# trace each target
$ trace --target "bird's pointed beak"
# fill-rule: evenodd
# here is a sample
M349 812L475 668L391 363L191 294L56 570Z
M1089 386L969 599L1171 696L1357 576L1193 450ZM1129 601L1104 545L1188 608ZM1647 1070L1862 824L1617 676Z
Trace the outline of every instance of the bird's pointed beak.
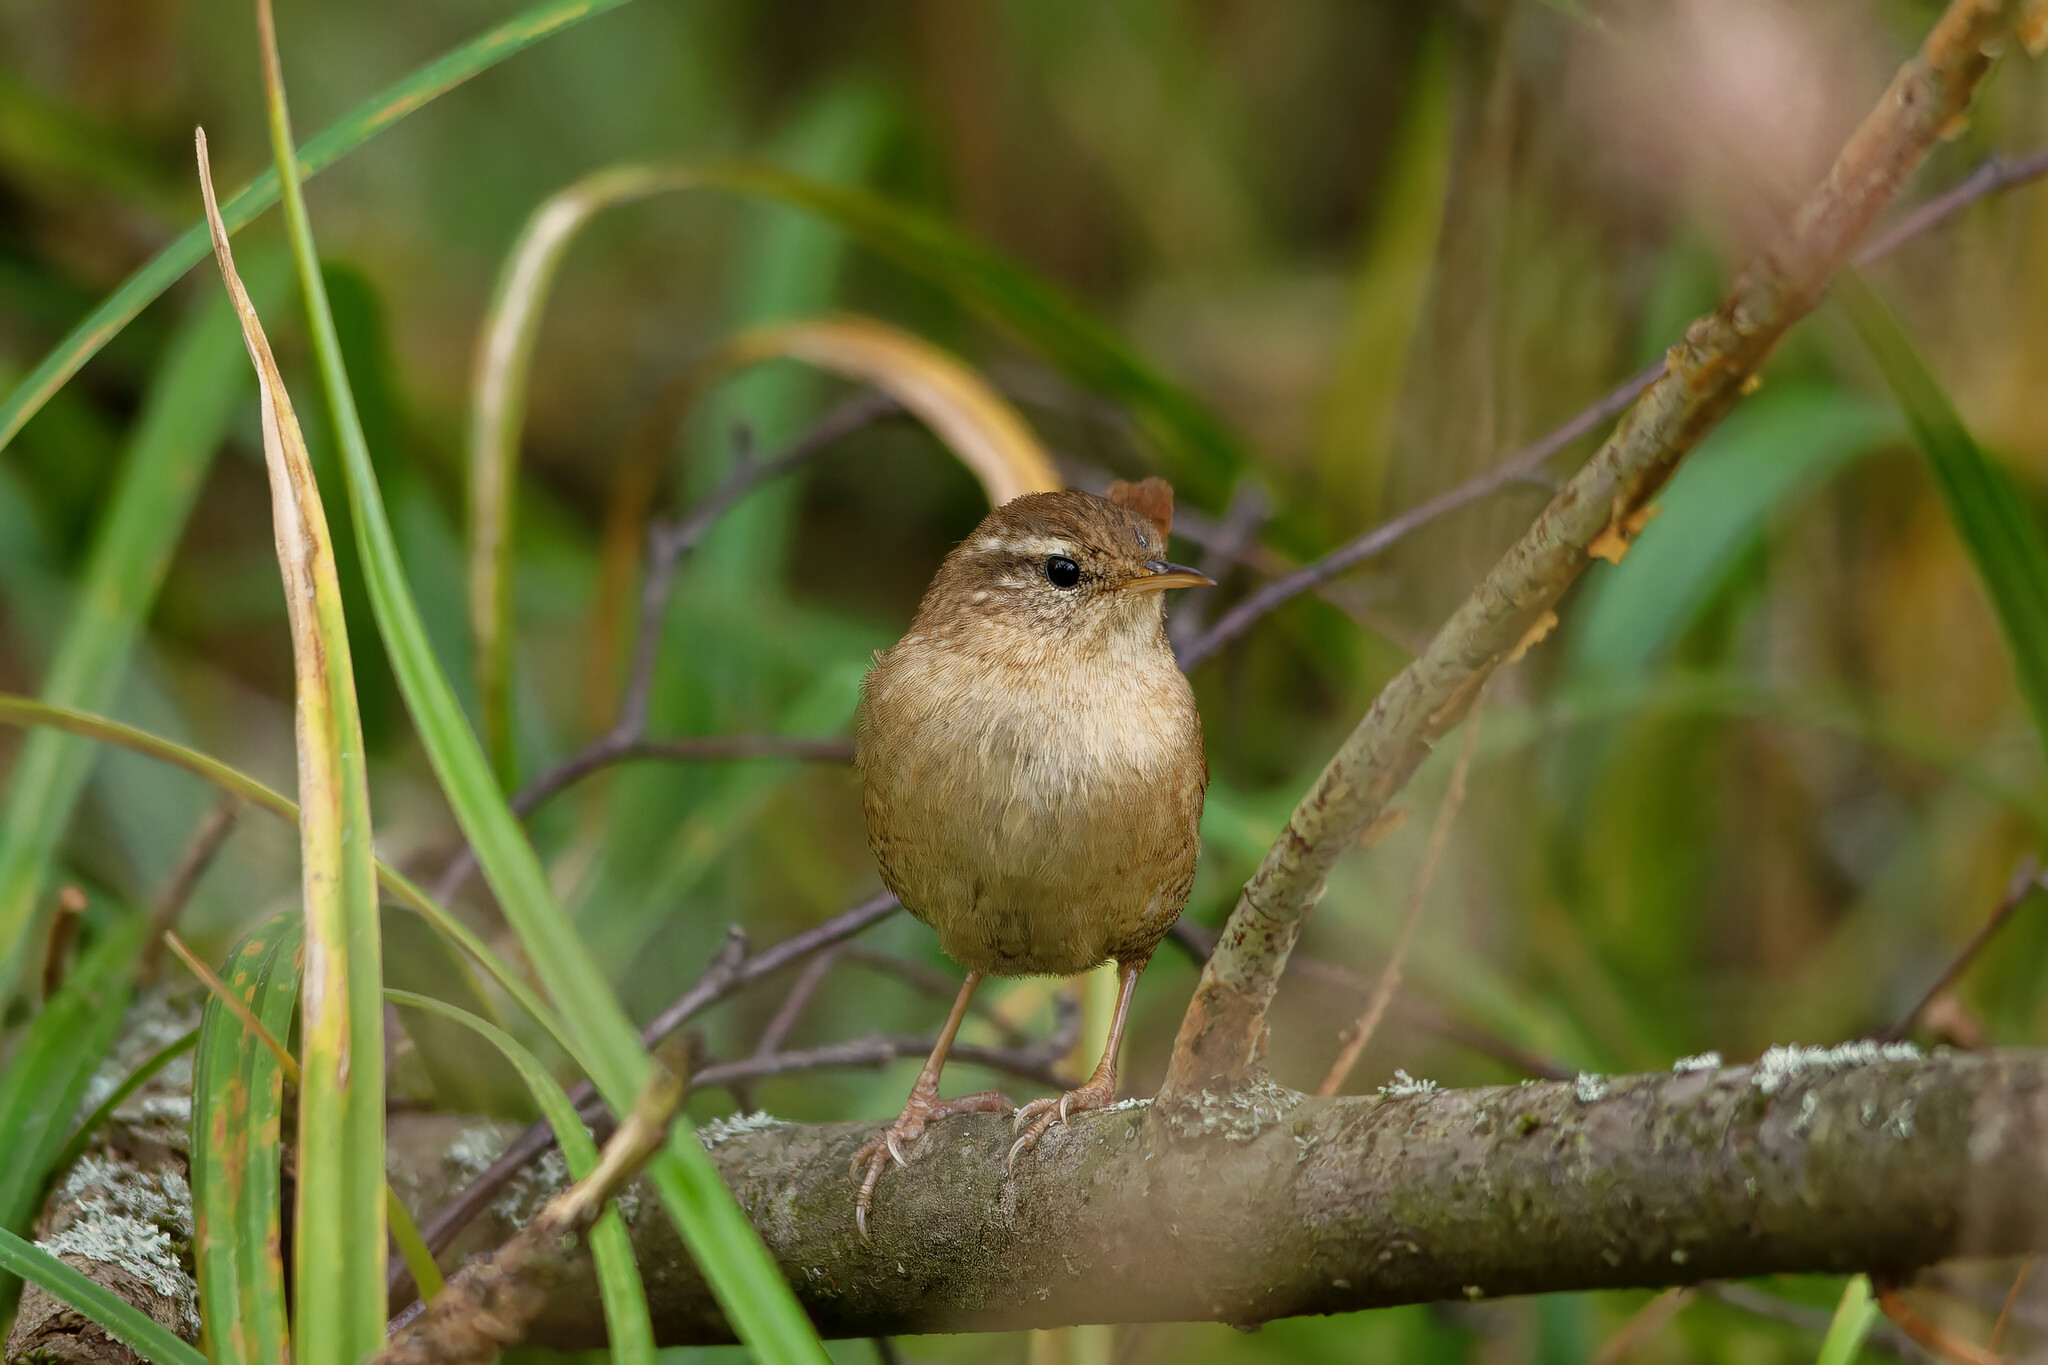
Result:
M1122 584L1122 591L1134 593L1158 592L1175 588L1214 585L1215 580L1192 568L1163 561L1149 561L1145 567L1150 571L1149 576L1134 578Z

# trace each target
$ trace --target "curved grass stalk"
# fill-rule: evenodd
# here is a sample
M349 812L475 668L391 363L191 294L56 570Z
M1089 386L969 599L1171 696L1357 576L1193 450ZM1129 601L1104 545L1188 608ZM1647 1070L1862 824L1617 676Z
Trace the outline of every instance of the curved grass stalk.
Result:
M182 769L292 824L300 817L297 804L264 783L204 753L112 719L11 694L0 694L0 723L23 728L48 727L127 749ZM375 867L383 888L460 947L566 1051L572 1051L567 1029L553 1009L484 941L410 879L379 860Z
M1217 500L1246 462L1232 437L1198 403L1147 368L1121 341L1034 277L933 218L860 191L815 181L771 166L737 163L631 165L598 172L556 193L531 214L505 259L483 323L472 374L469 455L469 597L483 740L502 781L510 771L510 561L518 448L531 363L542 315L561 261L580 230L600 212L658 194L703 188L766 199L816 215L1031 343L1078 382L1129 406L1167 458L1168 473L1193 500ZM937 349L889 356L880 345L810 337L821 366L878 383L877 373L898 373L902 388L939 401L952 386L920 381ZM1048 464L1031 475L1050 490L1062 486ZM1015 494L1005 492L970 458L997 503ZM967 459L950 428L933 422L942 437ZM773 328L743 336L766 338Z
M592 17L625 4L629 0L548 0L464 43L372 96L297 149L301 177L314 176L409 114L521 50ZM0 448L5 448L21 428L88 360L210 252L208 229L203 221L190 227L140 268L70 332L0 404ZM275 170L264 172L222 205L221 217L230 232L240 229L278 201L279 185Z

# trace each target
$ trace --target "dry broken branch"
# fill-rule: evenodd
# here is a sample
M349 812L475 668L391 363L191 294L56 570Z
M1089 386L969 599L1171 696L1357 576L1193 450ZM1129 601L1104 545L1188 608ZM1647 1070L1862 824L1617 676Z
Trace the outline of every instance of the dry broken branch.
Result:
M1413 773L1435 741L1457 724L1493 669L1530 640L1596 551L1618 562L1646 518L1650 502L1683 458L1726 413L1789 328L1817 304L1832 273L1937 139L1957 127L1995 52L2019 19L2018 0L1953 0L1916 56L1904 65L1775 246L1749 265L1717 312L1696 320L1668 355L1666 372L1649 386L1604 445L1543 511L1415 660L1389 683L1305 796L1241 894L1183 1020L1162 1094L1183 1097L1246 1080L1262 1055L1265 1013L1305 918L1321 896L1330 870Z

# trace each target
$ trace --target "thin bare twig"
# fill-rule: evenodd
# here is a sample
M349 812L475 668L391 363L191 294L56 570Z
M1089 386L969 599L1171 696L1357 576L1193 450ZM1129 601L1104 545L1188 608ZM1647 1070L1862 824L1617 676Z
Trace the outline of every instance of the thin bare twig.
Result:
M1245 559L1272 510L1257 483L1246 479L1236 487L1223 520L1216 525L1196 566L1219 581L1230 566ZM1168 621L1168 637L1178 657L1203 633L1211 593L1185 594Z
M641 1030L642 1042L651 1048L670 1036L687 1020L749 984L864 930L896 911L898 903L892 894L884 893L752 957L746 956L746 934L734 926L718 953L696 982ZM535 1123L508 1145L502 1154L464 1190L422 1223L422 1234L430 1249L443 1252L518 1171L554 1145L552 1129L545 1123ZM394 1263L391 1273L392 1295L400 1308L412 1292L411 1281L401 1265ZM580 1112L595 1103L595 1089L586 1079L571 1089L569 1096Z
M882 1065L899 1058L922 1058L929 1055L936 1041L930 1036L879 1035L792 1051L775 1051L702 1067L693 1078L693 1088L719 1086L814 1070ZM1072 1089L1079 1081L1060 1070L1059 1064L1079 1038L1079 1007L1062 997L1055 1030L1041 1041L1022 1048L992 1047L969 1043L956 1043L950 1052L951 1060L989 1067L1056 1090Z
M752 1057L761 1058L777 1054L806 1007L844 952L843 947L835 945L814 956L795 981L758 1039Z
M1526 1076L1552 1080L1570 1080L1578 1074L1579 1069L1540 1055L1485 1030L1453 1018L1413 996L1395 996L1389 1010L1409 1024ZM1351 969L1317 958L1298 954L1289 959L1287 973L1361 1000L1369 996L1373 987ZM1168 938L1199 966L1207 961L1221 936L1184 918L1169 931Z
M631 759L697 760L760 757L788 757L819 761L846 761L852 750L844 737L722 736L650 739L646 733L654 673L666 612L679 565L723 515L761 484L795 469L846 437L903 410L893 398L874 390L864 390L845 401L777 455L765 461L752 458L743 439L733 470L717 488L681 516L653 524L648 533L648 564L643 580L634 659L616 721L608 732L522 786L509 803L522 818L574 782L606 766ZM474 851L465 842L433 889L436 900L450 901L477 869Z
M893 977L928 997L949 1002L957 996L960 986L959 980L940 970L906 957L849 944L841 952L845 960ZM988 1000L985 993L979 993L969 1002L968 1015L992 1025L1010 1046L1022 1046L1029 1040L1028 1032L1005 1018Z
M1450 831L1464 803L1467 778L1475 750L1481 712L1476 703L1465 722L1465 732L1456 763L1450 776L1419 867L1409 893L1402 923L1365 1009L1350 1029L1317 1094L1325 1097L1337 1094L1377 1029L1401 983L1404 962L1419 924L1420 914L1446 848Z
M1324 584L1356 564L1382 553L1423 526L1518 482L1530 482L1546 461L1623 411L1667 371L1662 358L1620 384L1553 431L1505 457L1497 465L1367 531L1317 561L1271 581L1238 604L1180 651L1183 667L1191 669L1285 601ZM1919 205L1857 251L1852 259L1860 266L1880 260L1982 199L2048 176L2048 149L2014 157L1992 156L1951 189Z
M1896 1041L1905 1037L1928 1007L1963 974L1990 941L2035 891L2048 889L2048 876L2030 853L2016 867L2003 896L1968 942L1935 981L1900 1019L1877 1036L1882 1041Z
M2035 1264L2036 1257L2030 1254L2022 1263L2005 1297L1987 1342L1987 1348L1993 1352L1997 1352L2013 1315L2014 1308Z
M146 983L154 980L161 965L164 932L173 929L194 891L233 830L239 814L239 802L234 796L222 795L201 820L151 905L150 926L138 965L138 981Z
M1691 1286L1666 1289L1654 1297L1626 1321L1621 1328L1611 1335L1592 1359L1592 1365L1621 1365L1639 1346L1662 1330L1691 1299L1695 1292Z
M1907 1303L1896 1287L1879 1288L1877 1299L1884 1314L1901 1332L1938 1358L1956 1365L2008 1365L2009 1359L1956 1336L1923 1317Z

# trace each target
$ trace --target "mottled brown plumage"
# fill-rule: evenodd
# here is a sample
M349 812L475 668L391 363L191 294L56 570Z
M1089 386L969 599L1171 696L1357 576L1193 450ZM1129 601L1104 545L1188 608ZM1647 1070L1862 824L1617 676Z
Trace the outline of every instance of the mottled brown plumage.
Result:
M938 1101L937 1074L972 991L984 975L1072 974L1117 961L1123 985L1106 1057L1083 1089L1024 1107L1012 1159L1067 1113L1113 1100L1117 1048L1135 977L1184 907L1194 876L1207 771L1196 704L1166 638L1162 589L1208 581L1165 560L1173 494L1162 480L1115 485L1107 499L1076 491L1020 497L995 510L944 560L909 631L868 674L857 719L857 749L868 832L885 883L970 973L946 1029L902 1116L855 1161L868 1167L857 1202L862 1225L881 1169L936 1116L1008 1106L999 1094Z

